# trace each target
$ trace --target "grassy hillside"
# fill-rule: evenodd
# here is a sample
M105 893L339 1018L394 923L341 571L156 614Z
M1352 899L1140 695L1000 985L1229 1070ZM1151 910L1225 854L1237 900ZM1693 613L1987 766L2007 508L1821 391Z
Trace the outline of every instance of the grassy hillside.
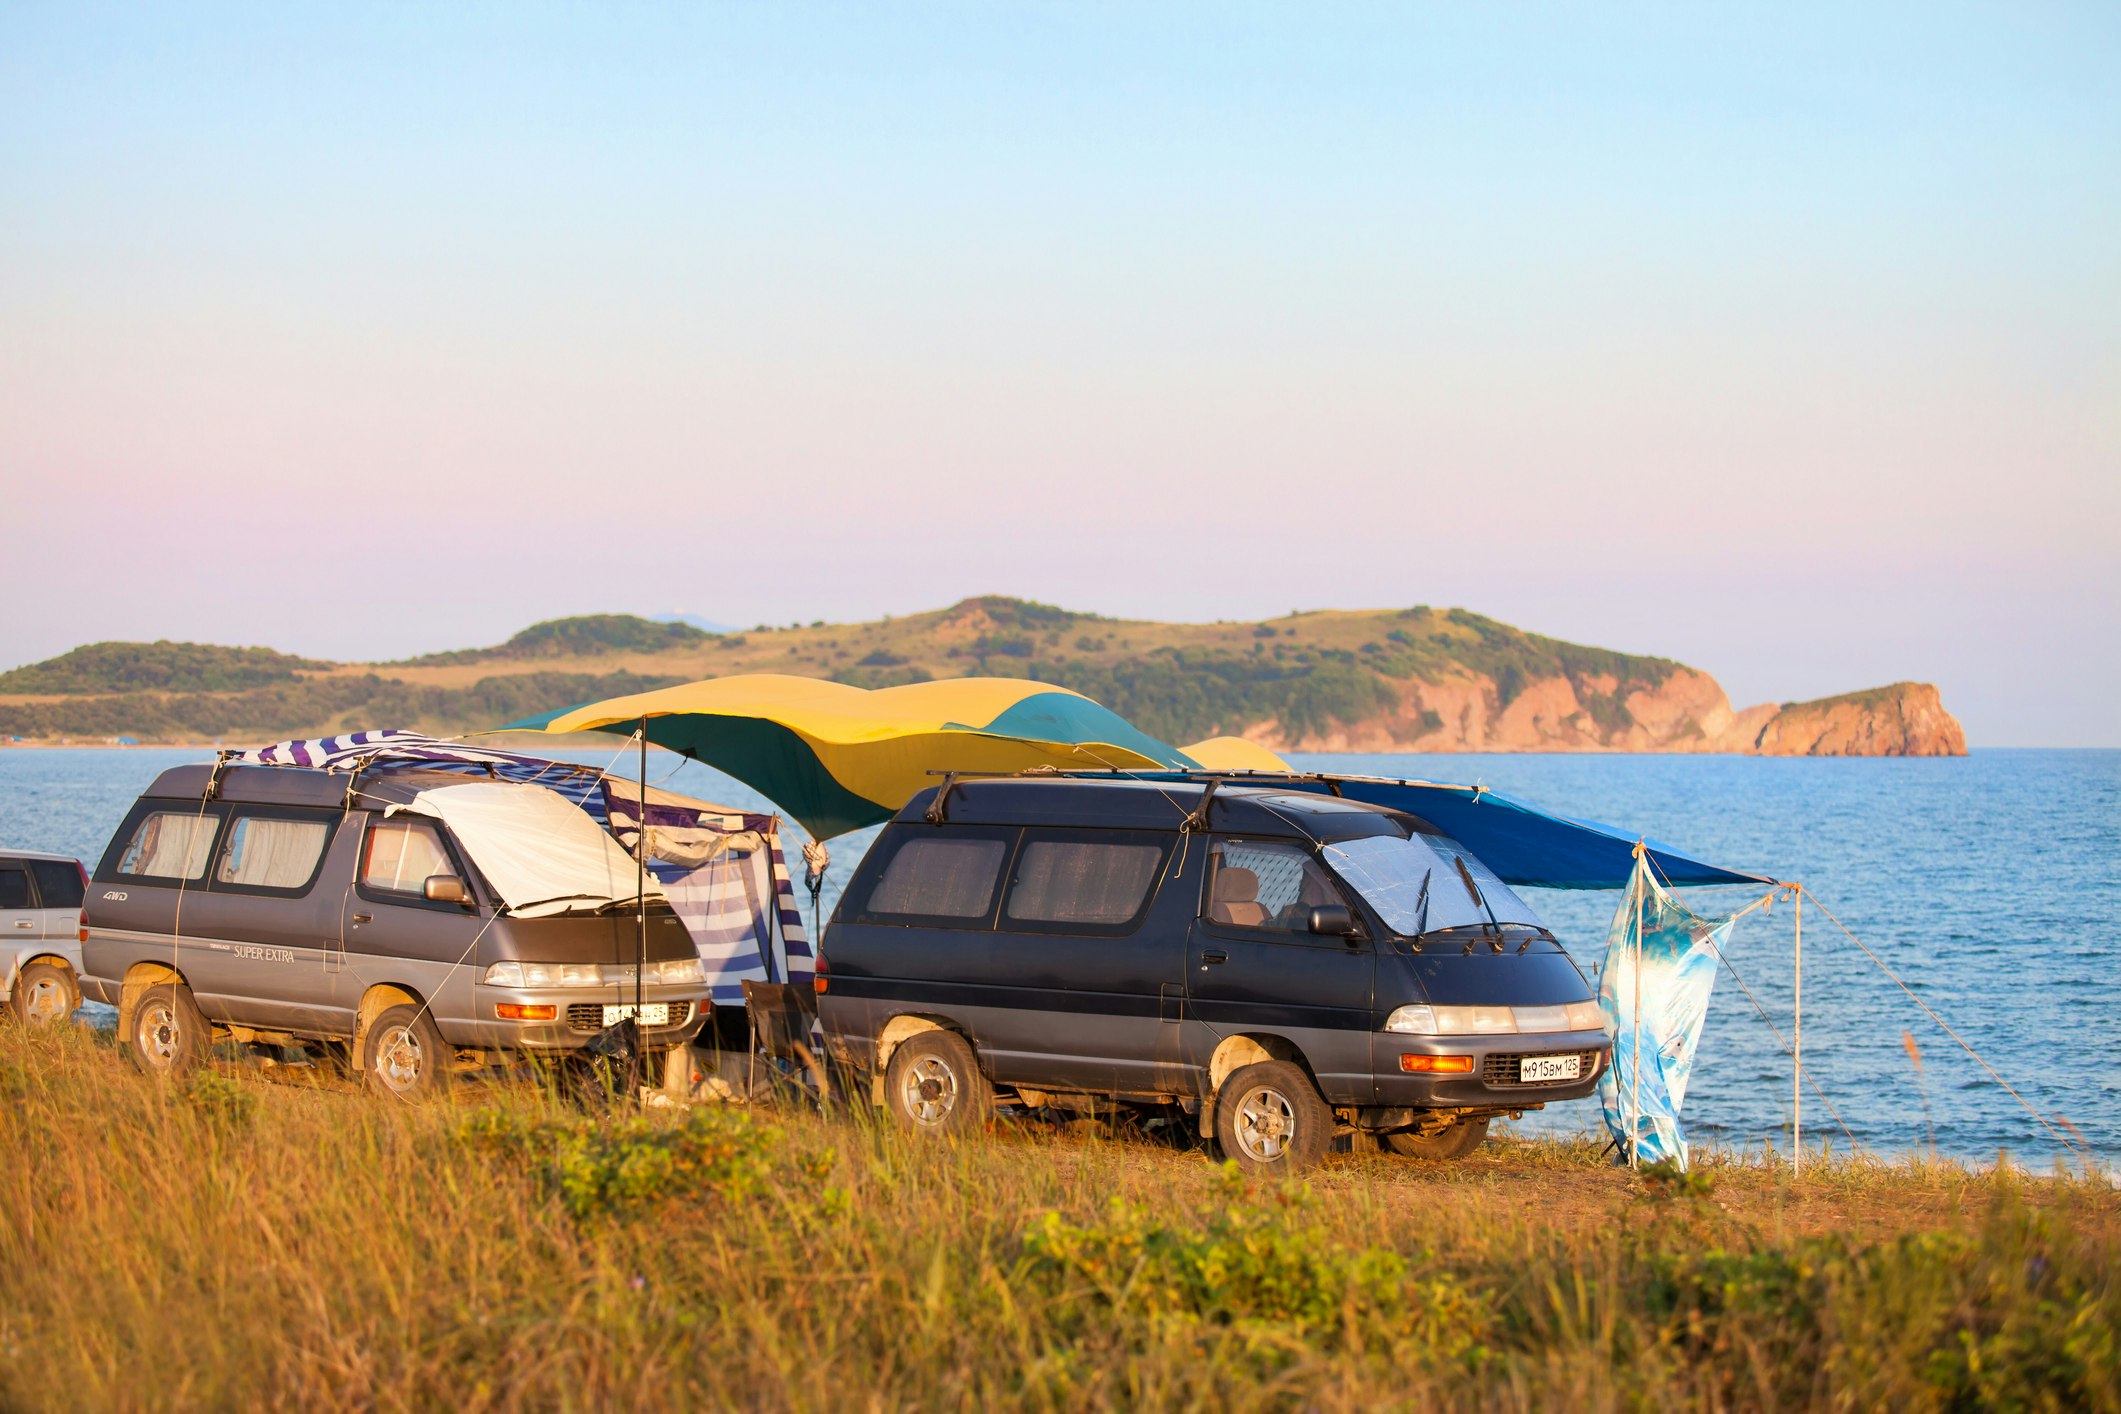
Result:
M227 1063L179 1088L144 1080L90 1033L0 1031L0 1270L0 1376L10 1408L564 1409L631 1408L859 1409L1894 1408L2121 1409L2121 1201L2106 1183L1839 1162L1808 1164L1801 1183L1782 1165L1712 1158L1683 1179L1641 1179L1602 1163L1590 1146L1493 1142L1459 1165L1343 1153L1295 1188L1237 1180L1181 1139L1011 1122L955 1146L919 1143L858 1113L821 1117L808 1107L593 1117L512 1087L478 1084L431 1108L386 1104L297 1070Z
M0 694L102 694L138 691L231 692L291 682L303 671L327 668L331 665L258 647L237 648L162 640L150 643L105 642L83 646L53 659L0 674Z
M1500 712L1531 682L1565 677L1599 727L1614 731L1631 723L1627 694L1663 683L1679 664L1546 639L1461 609L1305 612L1259 622L1183 624L1111 619L1004 596L983 596L937 611L864 623L765 626L725 636L619 614L541 622L497 647L438 654L402 663L283 674L266 682L237 683L220 670L143 684L114 679L95 700L23 701L30 694L77 690L45 687L73 655L12 673L0 699L0 733L31 737L127 734L148 738L270 737L385 725L459 731L642 686L743 672L777 672L829 678L867 687L966 675L1024 676L1084 691L1156 735L1179 743L1276 719L1293 735L1359 721L1420 698L1421 684L1477 682L1490 711Z
M622 614L596 614L540 622L514 635L503 644L487 648L443 652L409 660L409 665L446 665L497 661L607 656L616 653L654 653L690 649L715 636L685 623L658 621Z

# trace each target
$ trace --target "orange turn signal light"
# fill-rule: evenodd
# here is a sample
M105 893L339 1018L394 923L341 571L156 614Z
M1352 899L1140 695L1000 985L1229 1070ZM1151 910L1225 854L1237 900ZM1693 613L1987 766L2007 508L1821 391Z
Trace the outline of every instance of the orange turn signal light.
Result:
M536 1005L528 1004L496 1003L496 1014L500 1019L523 1021L549 1021L556 1018L558 1008L552 1004Z
M1416 1073L1471 1073L1473 1066L1472 1057L1460 1055L1435 1056L1416 1054L1403 1054L1400 1059L1400 1067L1403 1072Z

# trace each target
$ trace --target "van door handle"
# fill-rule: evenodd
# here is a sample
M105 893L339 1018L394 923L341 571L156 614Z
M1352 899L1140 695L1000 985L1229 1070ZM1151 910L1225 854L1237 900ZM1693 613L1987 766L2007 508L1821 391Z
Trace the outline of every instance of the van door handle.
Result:
M1228 959L1228 953L1222 949L1204 949L1200 955L1203 971L1207 966L1225 963Z
M364 924L372 921L372 914L364 912L358 912L352 915L352 921L356 925Z
M33 929L36 925L33 920L15 920L14 927L21 929Z

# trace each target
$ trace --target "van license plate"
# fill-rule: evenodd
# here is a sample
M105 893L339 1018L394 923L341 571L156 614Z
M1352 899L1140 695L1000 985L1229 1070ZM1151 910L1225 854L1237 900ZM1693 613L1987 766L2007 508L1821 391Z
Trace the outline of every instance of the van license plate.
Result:
M1521 1059L1520 1082L1525 1083L1571 1080L1579 1078L1581 1071L1581 1056L1574 1054L1549 1056L1529 1056Z
M667 1025L669 1020L668 1004L642 1004L638 1009L640 1025L648 1026ZM610 1026L636 1013L636 1006L629 1005L607 1005L603 1007L603 1025Z

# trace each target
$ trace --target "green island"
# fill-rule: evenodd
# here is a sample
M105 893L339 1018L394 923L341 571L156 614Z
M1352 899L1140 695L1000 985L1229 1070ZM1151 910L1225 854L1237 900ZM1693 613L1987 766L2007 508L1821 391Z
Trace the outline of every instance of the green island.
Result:
M1757 722L1734 713L1710 677L1669 659L1588 647L1521 630L1462 608L1304 611L1259 621L1183 624L1109 618L993 594L924 613L865 622L764 625L726 634L619 613L539 622L500 644L374 664L327 663L263 649L179 643L98 643L0 675L0 736L30 740L255 741L385 726L458 733L587 700L730 673L781 673L828 678L867 689L969 674L1037 679L1086 693L1155 735L1179 744L1218 734L1250 735L1279 750L1749 750L1757 744Z

